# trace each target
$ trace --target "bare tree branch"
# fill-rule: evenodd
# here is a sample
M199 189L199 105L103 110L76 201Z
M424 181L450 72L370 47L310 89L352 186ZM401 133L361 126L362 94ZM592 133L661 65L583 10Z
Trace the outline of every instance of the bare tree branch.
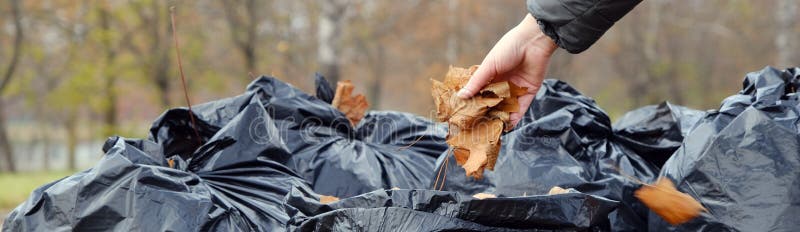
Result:
M13 49L10 63L7 67L3 77L2 81L0 81L0 93L2 93L8 85L15 71L21 55L21 50L23 38L23 32L21 22L20 8L19 4L19 0L11 0L11 12L13 19L15 34L13 45Z

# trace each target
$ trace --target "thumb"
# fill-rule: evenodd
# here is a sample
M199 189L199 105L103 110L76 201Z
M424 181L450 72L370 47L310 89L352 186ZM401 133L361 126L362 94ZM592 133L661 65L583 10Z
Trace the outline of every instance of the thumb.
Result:
M466 99L470 98L478 92L492 80L498 73L492 62L487 59L482 62L482 63L477 69L467 83L457 94L459 98Z

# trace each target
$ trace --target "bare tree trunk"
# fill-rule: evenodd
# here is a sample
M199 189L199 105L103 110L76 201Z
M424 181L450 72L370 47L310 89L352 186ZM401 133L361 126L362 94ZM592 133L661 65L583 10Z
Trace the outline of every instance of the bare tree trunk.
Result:
M234 43L241 52L245 62L246 71L251 72L256 72L258 56L256 48L258 18L259 8L256 0L246 0L244 3L246 19L242 20L237 16L241 14L235 10L238 5L242 5L237 1L235 5L229 2L222 2L223 7L231 36Z
M325 1L320 1L321 9L319 18L318 33L318 60L320 71L334 85L339 81L341 53L341 37L344 24L345 15L349 4L349 0L327 0Z
M633 82L632 96L634 99L634 107L639 107L645 104L650 104L655 103L653 97L657 95L658 91L661 90L661 85L653 84L659 81L658 76L655 69L659 60L659 55L656 42L658 37L661 32L661 21L664 1L660 0L651 0L647 16L648 16L646 24L638 36L640 36L635 42L640 43L641 50L637 52L637 57L641 58L644 68L638 69L637 80Z
M105 111L104 120L104 136L109 136L116 132L117 127L118 123L117 106L117 102L118 96L115 88L116 84L116 75L106 71L106 82L104 88L107 103Z
M170 67L169 48L167 45L168 40L163 39L166 34L162 30L168 29L170 24L168 23L162 23L162 12L168 12L167 7L162 7L159 3L159 1L153 1L152 8L154 15L152 28L153 32L153 54L156 54L157 58L155 65L153 78L160 95L160 103L166 108L170 106L169 93L170 89L169 82L169 73ZM165 19L164 22L168 22Z
M5 108L2 100L0 100L0 152L3 156L3 160L6 165L5 170L9 172L16 172L16 165L15 165L13 149L11 145L9 140L7 131L5 114L6 113L2 112Z
M256 30L258 25L257 12L258 8L255 0L248 0L246 4L247 4L247 8L248 26L246 30L247 34L247 38L245 42L240 46L244 53L245 54L247 71L250 72L255 72L257 62L256 37Z
M680 105L685 105L686 103L684 96L681 91L683 89L681 83L678 79L676 68L670 68L662 78L666 80L669 88L669 92L670 98L672 103ZM710 77L705 77L708 78Z
M774 42L777 50L777 56L776 65L782 68L797 65L795 58L796 49L792 46L792 42L797 40L793 35L796 30L793 30L798 16L797 12L798 8L797 0L779 0L778 2L775 16L777 28Z
M68 161L68 170L72 171L77 170L77 158L76 156L78 139L77 128L77 110L70 110L69 115L66 116L65 125L67 143Z
M42 159L43 171L47 171L51 170L52 166L51 155L51 147L52 139L49 132L43 132L41 137L42 141ZM39 125L43 124L48 125L50 124L46 124L45 120L41 120Z
M255 72L256 70L256 52L254 46L251 46L254 44L252 44L242 49L244 54L245 60L246 68L248 72Z
M118 122L117 113L117 94L115 87L117 76L113 72L111 68L115 62L116 54L115 48L112 46L110 38L107 36L102 37L102 43L105 50L105 58L103 70L103 76L105 80L104 93L107 102L105 111L103 134L105 136L109 136L116 132L116 127ZM111 31L110 24L111 19L106 5L97 8L101 19L100 21L101 27L104 33L107 33Z
M169 64L170 60L167 53L162 53L157 56L158 62L154 70L153 80L159 93L159 97L161 105L165 108L169 108L170 104L169 94L170 90L169 73L168 75L169 68Z
M161 5L161 1L150 1L150 5L144 5L145 1L131 1L131 5L141 21L141 30L146 31L147 35L145 38L149 39L141 48L128 41L123 41L135 56L139 64L146 67L145 74L153 84L159 96L159 102L162 107L166 108L170 106L169 94L170 88L169 74L170 66L170 53L169 40L165 38L169 29L171 24L167 21L163 20L168 13L168 8Z
M11 80L15 71L21 55L23 36L23 32L21 22L20 4L19 0L10 0L11 12L13 19L15 33L11 61L7 67L3 77L0 81L0 96L1 96ZM14 160L14 155L8 135L6 124L5 110L3 98L0 97L0 157L4 158L6 165L6 170L10 172L16 172L16 166Z
M374 62L369 62L373 64L371 68L373 71L373 78L370 89L368 90L369 102L372 109L379 109L380 105L382 86L383 80L385 75L386 63L385 48L380 45L376 45L376 56Z
M46 113L47 107L43 102L43 100L38 101L34 107L34 111L36 126L35 128L37 136L34 143L32 143L31 150L35 150L36 147L42 147L41 155L42 159L41 160L41 170L45 171L50 170L50 155L49 157L51 141L50 135L51 133L49 126L48 114Z
M649 81L642 81L648 77L641 77L647 75L642 73L641 73L636 75L636 77L630 81L628 90L629 96L632 100L633 107L641 107L648 100L644 99L647 97Z

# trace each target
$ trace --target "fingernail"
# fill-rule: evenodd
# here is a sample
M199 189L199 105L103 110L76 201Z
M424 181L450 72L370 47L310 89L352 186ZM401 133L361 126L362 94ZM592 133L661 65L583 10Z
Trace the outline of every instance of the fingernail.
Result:
M470 97L468 91L465 89L463 88L459 90L457 94L458 97L464 99L468 99Z

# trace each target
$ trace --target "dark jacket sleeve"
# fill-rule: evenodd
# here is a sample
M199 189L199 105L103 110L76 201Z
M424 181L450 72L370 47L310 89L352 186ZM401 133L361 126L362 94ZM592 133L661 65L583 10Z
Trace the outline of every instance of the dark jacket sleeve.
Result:
M527 0L528 9L534 18L536 18L540 27L543 32L554 40L559 47L563 48L571 53L579 53L587 49L601 37L612 25L635 7L642 0Z

